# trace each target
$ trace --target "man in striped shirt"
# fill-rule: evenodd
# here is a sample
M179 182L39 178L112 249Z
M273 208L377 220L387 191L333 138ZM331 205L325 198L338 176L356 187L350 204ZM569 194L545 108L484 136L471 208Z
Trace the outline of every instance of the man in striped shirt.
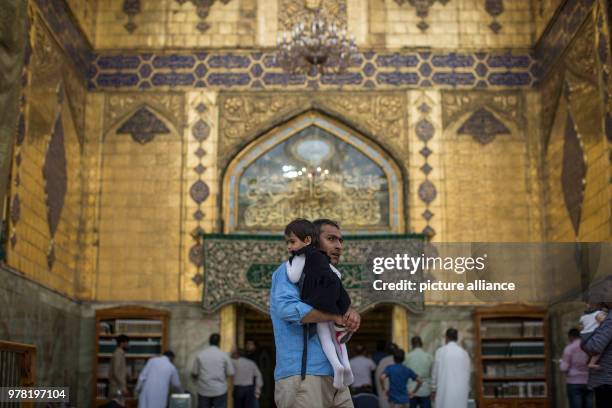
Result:
M599 363L599 368L591 368L589 372L589 386L595 390L596 408L603 408L612 407L612 312L606 318L587 340L583 341L582 347L584 351L591 355L600 355ZM606 302L609 309L612 308L612 302Z

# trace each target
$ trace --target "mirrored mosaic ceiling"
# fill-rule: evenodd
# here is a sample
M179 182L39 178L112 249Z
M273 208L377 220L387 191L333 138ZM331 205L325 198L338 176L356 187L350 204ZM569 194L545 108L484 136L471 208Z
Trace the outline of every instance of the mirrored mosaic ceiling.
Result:
M382 168L360 151L320 127L311 125L270 149L247 167L240 177L238 188L238 230L258 229L281 230L294 218L301 217L309 219L326 218L341 220L344 229L390 230L389 211L389 192L387 178Z

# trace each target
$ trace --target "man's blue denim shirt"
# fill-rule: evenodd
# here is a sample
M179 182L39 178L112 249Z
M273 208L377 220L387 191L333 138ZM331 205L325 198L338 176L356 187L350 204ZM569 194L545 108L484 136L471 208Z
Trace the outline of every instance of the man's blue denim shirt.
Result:
M302 318L311 311L312 307L300 301L299 287L288 280L285 262L273 273L270 295L270 312L273 326L276 350L276 364L274 376L276 381L284 378L301 374L301 365L303 345L303 327L301 323ZM318 336L314 335L309 338L308 342L306 375L333 376L333 370L322 349Z

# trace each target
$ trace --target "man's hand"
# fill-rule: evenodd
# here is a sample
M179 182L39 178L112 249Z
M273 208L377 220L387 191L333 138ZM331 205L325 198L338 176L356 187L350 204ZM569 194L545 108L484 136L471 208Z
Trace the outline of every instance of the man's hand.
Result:
M361 318L354 308L349 308L343 317L343 325L346 326L347 330L352 331L350 332L355 332L359 329L360 325Z
M409 398L412 399L416 398L415 397L415 393L414 392L410 392L409 394Z

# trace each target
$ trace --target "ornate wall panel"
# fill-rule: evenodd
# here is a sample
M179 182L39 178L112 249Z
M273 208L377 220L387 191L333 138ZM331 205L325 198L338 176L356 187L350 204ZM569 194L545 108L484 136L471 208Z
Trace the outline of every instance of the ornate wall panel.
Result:
M580 240L597 241L609 239L610 211L609 204L609 192L602 188L609 179L609 162L606 138L606 89L601 87L605 80L605 67L601 62L601 52L598 47L601 43L597 41L600 21L597 16L595 12L581 26L574 39L555 69L544 84L543 111L544 140L546 149L545 163L547 176L547 237L552 240ZM559 94L556 104L545 98ZM551 122L550 131L545 127Z
M350 121L351 126L371 136L375 141L396 154L400 159L407 151L407 137L406 133L407 115L405 110L406 102L405 94L397 92L348 92L294 93L284 92L282 93L235 93L221 94L219 98L220 114L219 168L225 168L231 157L237 153L242 147L262 133L290 118L311 109L320 109L333 115Z
M338 25L338 29L346 29L347 23L347 0L278 0L279 4L279 30L290 32L295 24L305 20L306 17L317 9L321 9L326 17L331 21L335 21Z
M354 231L397 232L402 231L403 220L402 187L402 175L399 168L386 153L353 130L315 113L310 113L298 117L278 127L260 138L241 151L228 167L224 179L224 195L225 223L227 231L281 231L286 224L297 216L313 219L324 217L338 219L346 230Z
M266 314L269 314L269 291L273 273L281 263L286 261L286 249L281 239L277 236L219 235L204 236L204 283L203 306L206 311L212 312L227 304L239 302L247 304ZM380 303L392 303L401 305L416 313L424 311L423 293L406 294L408 292L375 291L371 290L372 278L377 276L371 273L371 264L373 256L395 256L398 252L421 256L423 243L422 236L394 235L385 237L367 236L356 238L345 237L345 247L339 268L342 273L343 284L349 293L353 307L359 310L364 310ZM385 281L393 281L392 275L400 279L405 278L405 271L385 272ZM418 282L422 277L420 271L413 276L413 280ZM228 253L235 255L228 257Z
M183 129L184 101L181 96L174 94L157 95L150 93L137 95L127 94L110 94L105 97L104 128L109 129L104 136L101 148L100 193L99 202L99 248L96 289L96 300L116 300L125 299L178 301L180 297L179 278L182 266L180 261L182 206L185 194L182 176L184 165L184 150ZM134 138L132 134L141 135Z
M477 140L488 140L488 135L497 134L501 131L506 134L507 129L500 128L503 124L497 118L491 116L493 112L502 119L511 122L516 126L522 128L526 125L523 96L517 92L480 92L476 91L470 92L450 92L443 92L443 122L445 128L450 126L465 115L469 115L467 122L462 122L463 126L472 124L472 126L466 126L464 130L475 134ZM478 112L482 112L480 117L474 118L474 114L478 115ZM486 119L481 116L486 115Z

